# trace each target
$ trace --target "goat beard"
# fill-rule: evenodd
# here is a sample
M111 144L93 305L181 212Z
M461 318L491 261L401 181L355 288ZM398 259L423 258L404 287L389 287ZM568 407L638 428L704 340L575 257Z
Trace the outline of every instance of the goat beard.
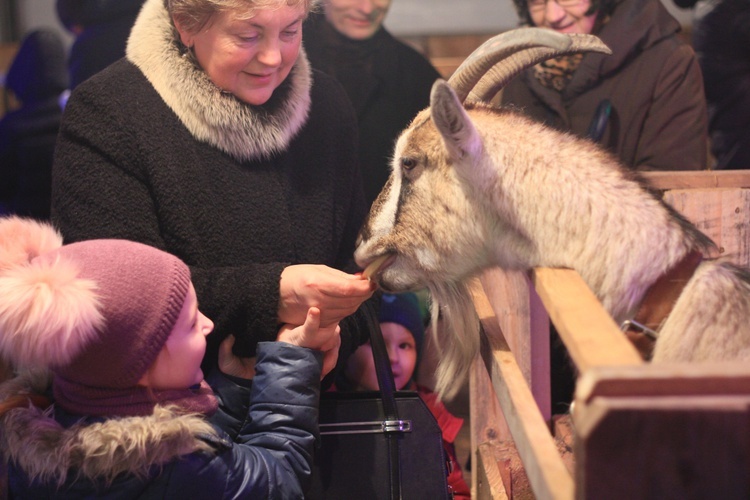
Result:
M438 363L435 375L435 389L442 400L450 400L456 395L466 380L474 360L478 355L480 344L480 323L476 313L468 284L463 282L456 283L432 283L427 286L431 296L431 331L438 355Z

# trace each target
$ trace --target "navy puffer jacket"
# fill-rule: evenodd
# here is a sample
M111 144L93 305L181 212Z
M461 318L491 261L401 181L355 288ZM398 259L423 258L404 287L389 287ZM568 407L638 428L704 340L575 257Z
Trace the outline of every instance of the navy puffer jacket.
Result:
M129 472L120 473L108 487L103 480L106 470L99 470L100 478L75 477L86 461L103 460L93 456L98 450L77 448L69 455L58 445L69 441L56 433L75 433L73 441L79 443L97 442L100 421L84 420L82 424L74 425L82 419L56 411L57 426L51 417L32 408L21 408L10 411L0 418L0 448L11 457L9 480L10 498L187 498L196 499L253 498L286 499L301 498L309 482L314 443L317 432L317 418L322 355L318 352L280 342L259 343L255 378L252 384L242 384L218 374L210 379L220 401L220 409L207 427L204 418L177 417L173 414L155 419L159 411L148 417L131 417L120 420L123 439L142 432L144 449L134 449L123 460L131 466ZM157 435L149 426L173 426L177 418L191 431L175 439L163 439L149 440L149 436ZM142 470L142 456L152 457L160 453L165 459L160 463L152 463L141 478L136 471ZM64 461L71 466L59 487L58 464ZM32 469L43 472L45 479L31 481L27 472ZM8 395L7 382L0 386L0 400ZM193 447L199 450L186 454L179 451ZM11 437L19 433L25 438L14 441Z

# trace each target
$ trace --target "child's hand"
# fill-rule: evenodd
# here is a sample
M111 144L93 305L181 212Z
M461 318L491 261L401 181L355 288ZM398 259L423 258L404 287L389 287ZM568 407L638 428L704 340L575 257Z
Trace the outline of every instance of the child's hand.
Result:
M312 307L308 310L304 325L299 326L285 325L281 328L277 337L277 341L282 341L294 345L321 351L324 353L323 365L321 379L326 375L335 367L338 357L338 353L341 342L340 335L340 327L336 324L325 327L320 327L321 312L317 307Z
M229 335L220 345L218 355L218 363L220 371L227 375L246 379L250 379L254 378L255 372L255 366L256 358L241 358L232 353L232 348L235 342L235 335Z

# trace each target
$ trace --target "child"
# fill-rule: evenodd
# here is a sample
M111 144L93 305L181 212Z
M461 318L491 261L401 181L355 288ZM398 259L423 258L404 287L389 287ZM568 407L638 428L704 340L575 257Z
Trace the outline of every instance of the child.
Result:
M260 342L255 366L231 355L232 336L222 344L219 366L223 373L212 373L212 391L199 368L213 323L199 312L188 266L174 256L146 245L123 240L92 240L66 245L51 226L20 218L0 218L0 356L15 365L19 375L0 384L0 452L7 463L11 498L54 498L93 496L187 498L301 498L309 480L317 420L320 378L335 365L340 341L338 327L319 328L320 310L311 307L303 326L281 328L276 342Z
M451 471L447 481L455 498L470 498L470 493L456 458L454 441L464 421L452 415L438 398L436 394L427 388L416 383L414 379L424 338L424 325L417 297L414 293L391 294L383 293L379 316L380 326L389 356L395 384L397 390L416 390L435 417L442 431L444 447L451 464ZM359 347L347 360L342 376L337 382L337 390L363 390L378 391L379 387L370 342Z

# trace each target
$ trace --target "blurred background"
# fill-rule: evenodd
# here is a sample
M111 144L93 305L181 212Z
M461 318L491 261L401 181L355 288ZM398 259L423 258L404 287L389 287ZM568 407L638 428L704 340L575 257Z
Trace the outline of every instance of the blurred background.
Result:
M404 39L433 59L436 67L443 73L449 73L455 66L456 58L460 59L488 37L516 26L518 18L510 0L461 0L460 4L453 0L394 0L385 24L391 33ZM74 38L61 24L55 12L55 0L0 0L0 84L20 41L27 32L43 26L58 31L69 46ZM693 15L691 11L677 9L671 0L663 0L666 7L689 30Z

